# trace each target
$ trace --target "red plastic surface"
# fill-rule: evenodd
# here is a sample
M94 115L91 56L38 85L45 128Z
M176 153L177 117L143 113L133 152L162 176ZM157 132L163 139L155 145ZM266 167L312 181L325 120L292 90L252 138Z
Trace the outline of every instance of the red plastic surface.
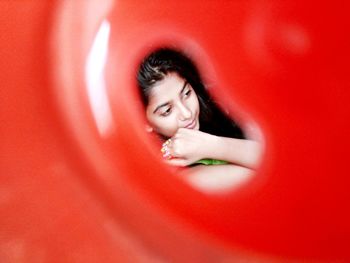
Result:
M0 105L1 134L0 161L0 262L173 262L278 262L293 261L350 262L350 223L349 135L350 97L349 62L350 58L349 19L349 5L342 1L325 4L299 1L156 1L66 1L0 1L0 8L0 73L1 78ZM266 147L263 163L254 180L234 192L210 195L197 191L177 178L158 160L153 147L141 128L143 119L140 104L136 95L134 75L137 64L146 51L163 44L175 44L193 54L202 72L216 87L216 97L234 112L244 127L253 121L261 128ZM102 21L110 25L106 66L102 75L106 81L103 90L107 103L105 129L100 128L86 80L86 61Z

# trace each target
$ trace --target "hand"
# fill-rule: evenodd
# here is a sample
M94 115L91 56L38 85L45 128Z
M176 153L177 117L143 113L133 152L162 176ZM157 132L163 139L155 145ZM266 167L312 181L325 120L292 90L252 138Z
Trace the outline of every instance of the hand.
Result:
M210 153L212 146L215 142L216 136L205 133L197 130L182 128L180 128L175 135L171 138L170 142L166 145L167 149L166 151L172 158L166 161L171 165L182 166L186 166L191 164L203 158L207 158Z

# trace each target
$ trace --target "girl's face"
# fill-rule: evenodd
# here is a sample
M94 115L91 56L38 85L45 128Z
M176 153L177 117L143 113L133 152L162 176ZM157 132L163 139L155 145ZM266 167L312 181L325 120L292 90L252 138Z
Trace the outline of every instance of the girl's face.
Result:
M149 102L146 108L146 116L150 126L156 132L168 138L172 137L176 133L179 128L199 129L199 102L196 94L191 85L177 74L175 73L168 73L163 80L159 81L151 90L149 97Z

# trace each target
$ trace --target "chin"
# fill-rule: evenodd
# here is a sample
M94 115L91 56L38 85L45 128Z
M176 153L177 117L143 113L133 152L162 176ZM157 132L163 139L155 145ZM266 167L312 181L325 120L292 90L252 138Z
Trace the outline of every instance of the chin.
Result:
M196 126L194 128L195 130L199 130L200 128L200 122L198 117L196 120Z

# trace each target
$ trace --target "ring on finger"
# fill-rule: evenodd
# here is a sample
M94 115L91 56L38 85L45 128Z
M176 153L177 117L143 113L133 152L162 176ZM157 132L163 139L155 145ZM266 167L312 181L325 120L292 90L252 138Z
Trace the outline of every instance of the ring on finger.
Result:
M161 150L161 151L163 154L163 158L167 159L171 159L172 157L171 152L170 154L170 149L169 147L171 143L171 139L168 139L167 141L163 143Z

